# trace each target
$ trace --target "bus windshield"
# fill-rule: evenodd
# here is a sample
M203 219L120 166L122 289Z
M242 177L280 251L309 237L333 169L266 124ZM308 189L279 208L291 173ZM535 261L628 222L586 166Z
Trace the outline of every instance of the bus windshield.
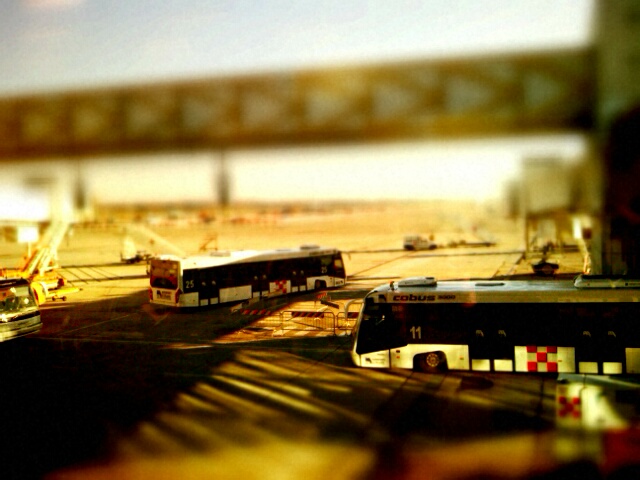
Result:
M357 334L358 339L356 347L356 353L361 354L392 348L396 348L407 345L403 323L394 318L393 305L373 303L370 298L369 301L365 301L365 305Z
M344 276L345 272L344 266L342 258L339 255L332 258L333 262L333 273L337 275Z
M178 281L179 263L178 261L170 260L152 259L150 263L150 283L152 287L158 288L171 289L175 290L178 289Z

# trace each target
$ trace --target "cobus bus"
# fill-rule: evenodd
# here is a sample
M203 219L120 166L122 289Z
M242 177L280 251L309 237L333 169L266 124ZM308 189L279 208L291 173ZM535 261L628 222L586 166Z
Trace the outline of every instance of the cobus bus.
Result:
M194 256L182 258L176 256L164 255L152 258L149 262L150 285L149 292L150 303L176 307L193 307L243 301L249 299L342 286L346 283L346 275L341 252L337 249L308 245L297 248L262 251L246 251L214 252L205 256Z
M28 280L23 278L16 278L12 279L0 279L0 341L5 341L39 331L42 325L38 304L34 293Z
M640 368L640 284L622 279L611 281L593 276L579 276L573 281L438 281L431 277L412 277L378 287L367 294L353 330L352 359L356 366L378 368L405 368L426 371L461 370L487 372L540 372L594 374L638 374Z

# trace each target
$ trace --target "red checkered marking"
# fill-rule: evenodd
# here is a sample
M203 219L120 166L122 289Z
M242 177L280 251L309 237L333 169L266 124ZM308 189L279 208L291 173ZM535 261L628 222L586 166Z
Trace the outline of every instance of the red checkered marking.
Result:
M560 395L557 399L558 403L558 411L557 413L559 417L565 417L580 418L581 414L581 408L580 410L581 402L580 397L576 396L567 397L569 396Z
M279 292L281 292L285 294L287 293L287 280L278 280L273 282L275 284L274 289L274 291Z
M527 371L532 372L558 372L558 348L555 346L526 346L527 358Z

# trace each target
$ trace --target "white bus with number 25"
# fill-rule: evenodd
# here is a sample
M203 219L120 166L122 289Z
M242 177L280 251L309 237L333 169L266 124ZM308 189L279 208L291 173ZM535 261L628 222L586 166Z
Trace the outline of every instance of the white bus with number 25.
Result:
M249 250L245 251L213 252L208 255L181 257L166 255L154 257L149 262L150 287L149 293L150 303L176 307L194 307L242 301L250 299L343 286L346 282L346 275L341 252L334 248L307 245L297 248L260 251Z

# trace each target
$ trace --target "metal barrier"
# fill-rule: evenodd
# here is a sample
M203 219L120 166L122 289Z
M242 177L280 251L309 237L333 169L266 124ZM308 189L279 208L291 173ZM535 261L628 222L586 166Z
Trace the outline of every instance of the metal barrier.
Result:
M345 333L350 333L354 326L360 310L363 300L361 299L351 299L344 304L343 310L338 313L336 329L345 331ZM352 306L356 306L357 310L352 311L351 308Z
M264 328L270 328L283 331L330 332L334 335L347 335L352 330L358 315L362 299L351 300L340 306L340 311L336 314L327 306L320 310L287 310L279 311L268 309L244 309L238 310L241 314L262 316L254 323ZM357 311L351 311L351 306L358 306Z
M336 318L336 324L334 330L339 331L343 331L346 333L350 333L354 325L357 318L358 312L339 312Z
M289 310L280 312L281 326L282 330L306 330L331 331L335 334L336 317L334 313L328 309L320 311L298 311Z

